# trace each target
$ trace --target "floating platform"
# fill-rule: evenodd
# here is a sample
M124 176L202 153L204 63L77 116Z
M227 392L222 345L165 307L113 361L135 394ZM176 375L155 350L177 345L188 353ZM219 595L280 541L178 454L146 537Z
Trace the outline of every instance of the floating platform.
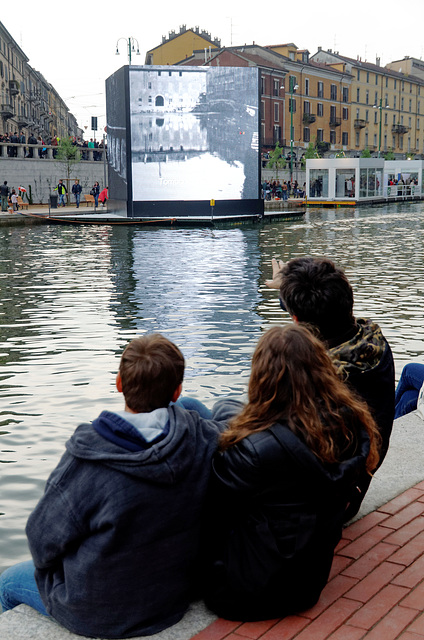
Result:
M54 212L46 213L39 213L19 212L19 218L36 221L47 224L104 225L149 226L170 226L174 227L187 226L238 226L246 224L259 223L275 221L290 221L297 220L306 213L306 208L297 208L282 211L274 210L255 215L213 216L193 216L177 217L167 216L151 218L131 218L111 213L78 213L72 212L59 214ZM14 220L18 219L15 213Z

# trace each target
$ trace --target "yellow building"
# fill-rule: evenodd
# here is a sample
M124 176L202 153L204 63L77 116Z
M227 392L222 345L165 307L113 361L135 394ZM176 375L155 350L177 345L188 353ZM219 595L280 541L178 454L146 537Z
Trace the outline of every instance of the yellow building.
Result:
M265 48L285 57L284 63L288 72L286 78L285 87L286 103L285 136L287 143L292 139L294 147L301 153L312 143L320 146L322 150L347 151L351 145L351 110L350 105L352 76L348 73L314 61L310 59L308 50L299 50L294 43L269 46ZM293 121L293 131L289 131Z
M357 59L348 58L330 50L324 51L320 49L311 59L338 70L352 75L351 96L352 122L350 147L359 153L365 149L375 152L386 153L384 152L424 154L423 118L424 110L424 79L395 70L387 66L381 68L379 58L374 64Z
M186 29L186 25L181 25L178 34L174 31L169 32L168 37L163 36L161 44L146 53L145 64L152 65L173 65L191 56L195 50L206 49L207 51L219 48L221 44L219 39L215 38L212 41L210 33L203 30L200 31L198 27Z

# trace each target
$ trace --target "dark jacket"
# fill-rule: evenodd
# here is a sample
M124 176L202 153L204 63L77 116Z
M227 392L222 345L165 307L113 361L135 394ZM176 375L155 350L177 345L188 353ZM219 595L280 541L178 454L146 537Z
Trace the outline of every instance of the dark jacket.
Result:
M275 424L269 429L251 435L214 457L209 500L205 514L205 541L206 569L204 573L205 600L209 607L220 616L234 620L258 620L282 617L309 608L315 604L328 578L335 547L340 539L345 510L359 474L363 471L369 450L369 440L366 432L360 431L354 453L341 464L324 466L304 443L284 424ZM236 403L218 403L214 415L215 419L221 420L238 411Z
M350 339L337 345L330 345L329 353L338 371L349 385L367 404L377 424L381 438L379 467L383 461L388 449L393 425L395 406L395 373L393 357L390 347L377 324L369 320L363 319L356 319L357 331ZM346 514L347 519L352 518L357 512L371 481L371 476L363 474L358 484L359 491Z
M72 186L72 193L75 195L80 194L82 191L82 186L78 183L74 183Z
M48 612L65 627L77 634L106 638L119 638L153 634L179 621L190 603L193 567L198 557L201 510L210 474L211 458L217 444L219 424L202 419L196 412L173 406L168 408L169 420L163 434L148 445L138 431L117 414L104 411L94 423L80 425L66 445L67 450L48 480L44 496L28 520L27 534L36 569L35 575L40 594Z

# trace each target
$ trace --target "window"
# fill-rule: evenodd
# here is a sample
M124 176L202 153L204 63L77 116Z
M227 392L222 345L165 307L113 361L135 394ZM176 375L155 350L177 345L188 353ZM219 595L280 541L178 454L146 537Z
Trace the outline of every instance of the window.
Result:
M274 96L279 96L279 80L275 80L275 78L273 82L274 88Z
M317 140L318 142L322 142L323 140L323 129L317 129Z
M369 79L370 75L368 71L366 74L366 82L369 83Z
M411 129L411 117L409 117L408 120L408 125Z
M336 142L336 134L335 130L330 130L330 142L331 144L335 144Z
M419 115L420 111L420 101L418 101L417 104L417 112Z
M309 79L305 79L305 95L308 96L309 96Z
M360 90L361 89L357 88L357 96L356 100L359 104L360 100Z
M323 104L321 103L317 103L317 115L318 117L322 117L323 115Z
M374 141L373 143L376 148L377 145L377 134L374 134Z
M330 121L332 121L334 122L336 118L336 106L332 105L330 107Z
M396 147L396 140L395 136L392 136L392 146L394 150Z
M409 103L409 112L413 111L412 110L412 101L410 98Z
M290 98L289 103L289 112L291 113L295 113L296 111L296 101L294 98Z
M304 113L306 114L310 114L310 102L308 101L304 101Z
M402 149L403 149L403 136L399 136L399 148Z
M365 118L366 122L369 122L369 110L366 110L365 113Z
M412 83L410 83L410 93L412 93L412 89L413 87Z
M366 90L366 104L369 104L369 92L370 91Z
M261 76L261 93L264 94L265 94L265 90L266 86L265 81L265 77L263 76Z
M368 132L366 132L365 135L365 148L368 148Z
M274 103L274 122L279 122L279 103Z
M337 100L337 85L333 85L332 83L330 93L330 99L333 100Z
M263 101L261 101L261 120L264 120L265 118L265 102Z
M396 109L397 100L397 96L394 96L394 99L393 108Z
M357 80L360 81L360 71L358 68L357 73Z
M388 98L388 94L385 94L385 106L388 107L389 105Z
M420 121L418 117L417 120L417 129L420 129Z
M379 75L375 74L375 83L377 86L378 82L378 76Z
M398 80L394 79L394 89L396 89L397 85L397 81Z
M393 118L393 125L397 124L396 123L396 116L394 113Z
M294 76L290 76L289 79L289 91L291 94L292 88L294 92L294 87L295 87L297 83L296 82L296 77Z
M374 113L374 124L377 124L378 122L378 114L377 109Z
M389 124L388 123L388 115L389 114L385 113L384 122L385 125Z
M348 120L348 116L349 112L347 107L344 107L342 111L342 114L343 120Z
M374 105L378 105L378 92L375 92L375 96Z
M343 101L344 103L348 103L349 101L349 88L347 87L343 87Z
M355 146L359 147L359 132L356 132L355 137Z
M310 142L310 131L309 127L304 127L303 132L303 141L306 142Z
M342 135L342 145L347 146L348 144L348 132L343 132Z
M404 120L403 115L401 115L400 120L400 124L404 125L403 124Z
M323 82L318 82L317 96L320 98L322 98L324 97Z

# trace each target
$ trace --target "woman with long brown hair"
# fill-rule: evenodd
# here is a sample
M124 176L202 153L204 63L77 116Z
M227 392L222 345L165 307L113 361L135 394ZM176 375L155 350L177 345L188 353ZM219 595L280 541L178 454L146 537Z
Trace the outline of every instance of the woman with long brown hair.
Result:
M214 409L214 419L230 420L228 430L221 436L220 451L214 459L207 521L205 601L221 617L245 621L281 617L311 607L317 600L328 578L335 548L340 538L345 511L356 488L356 480L365 467L370 474L378 462L378 431L365 403L353 395L339 378L322 343L303 325L271 328L260 340L254 353L248 391L248 403L244 406L233 400L220 401Z

